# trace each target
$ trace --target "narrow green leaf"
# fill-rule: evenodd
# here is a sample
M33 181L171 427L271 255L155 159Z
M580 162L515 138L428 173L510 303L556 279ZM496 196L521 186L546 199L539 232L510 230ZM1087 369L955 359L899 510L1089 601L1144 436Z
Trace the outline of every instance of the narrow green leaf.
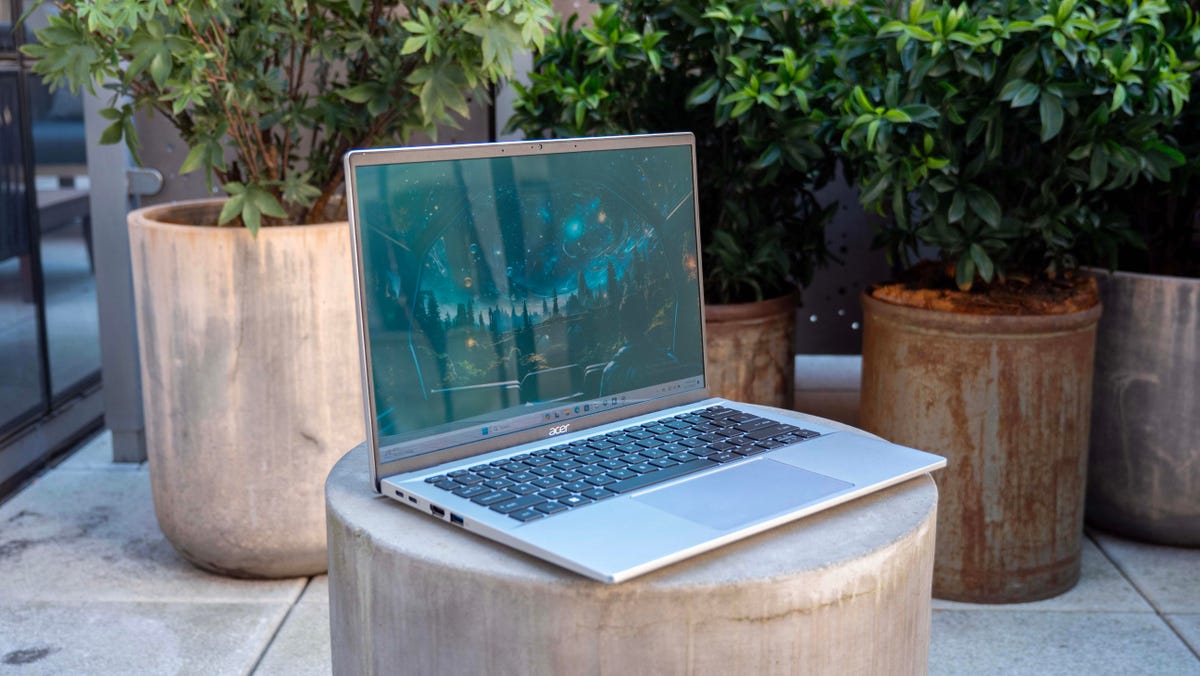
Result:
M973 285L975 274L975 263L968 253L964 252L959 258L956 267L956 284L961 291L969 291Z
M1057 136L1063 126L1063 111L1059 98L1046 94L1039 100L1039 111L1041 123L1041 141L1046 142Z
M950 207L948 211L948 219L950 223L955 223L961 221L965 214L966 210L966 199L962 191L956 191L952 198Z
M983 248L979 244L971 243L969 250L970 256L977 269L979 276L986 282L991 282L994 272L994 266L992 260Z
M224 225L240 215L245 199L244 195L238 194L230 197L223 206L218 218L218 225Z
M100 144L108 145L117 143L121 141L123 132L123 121L118 119L104 129L99 140Z
M999 227L1001 220L1001 208L999 203L993 195L985 190L971 185L967 190L967 200L971 210L990 226Z
M200 168L204 163L208 156L208 148L206 144L200 144L191 148L179 169L179 174L186 174Z

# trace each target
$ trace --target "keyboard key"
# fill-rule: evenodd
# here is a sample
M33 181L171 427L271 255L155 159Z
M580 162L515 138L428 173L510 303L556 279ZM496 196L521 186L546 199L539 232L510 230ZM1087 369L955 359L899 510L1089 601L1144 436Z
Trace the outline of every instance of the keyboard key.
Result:
M580 494L582 495L596 501L602 500L617 495L617 494L603 488L596 488Z
M651 460L649 464L653 465L660 468L665 468L674 466L681 463L670 459L665 457Z
M495 491L480 495L472 498L472 502L485 506L489 506L503 501L512 499L512 495L504 491Z
M555 477L563 482L581 481L586 475L573 471L563 471L565 472L560 472L554 475Z
M453 491L462 487L463 486L454 480L449 478L445 478L433 485L436 487L445 490Z
M547 490L541 491L537 494L550 500L557 500L571 494L570 492L561 488L552 488Z
M546 515L542 512L531 508L526 508L508 513L509 516L520 521L526 522L540 518Z
M489 469L491 465L485 464L481 464L469 468L470 471L478 473L480 470Z
M769 449L763 447L758 444L751 444L753 445L740 446L732 451L742 456L749 456L765 452Z
M512 461L502 466L501 468L509 472L518 473L529 469L528 466L518 462L511 462Z
M546 514L552 514L568 510L568 507L558 502L546 502L536 506L535 509Z
M753 420L747 421L740 424L736 427L741 431L747 433L757 430L774 427L780 423L764 418L754 418Z
M606 459L596 454L588 454L590 455L580 456L575 460L585 465L590 465L598 463Z
M607 473L608 476L618 480L628 479L639 475L638 474L628 469L622 468Z
M535 486L548 489L557 486L562 483L562 481L552 476L550 477L544 477L529 483Z
M506 489L511 493L522 496L537 492L539 487L528 484L519 484Z
M535 456L523 461L523 464L532 467L540 467L549 465L554 461L549 458L544 456Z
M598 466L610 470L615 470L624 467L627 463L621 461L616 459L611 459L598 463Z
M704 458L684 463L649 474L626 479L605 487L609 490L618 493L626 493L650 485L705 469L717 465L717 462Z
M770 438L789 431L781 423L768 426L753 430L748 430L746 436L755 441L759 441Z
M491 506L491 510L507 514L519 510L532 507L545 501L545 499L538 495L527 495L527 496L506 500L498 503Z
M640 474L644 474L656 471L658 468L655 467L646 462L631 465L626 469L636 472Z
M592 488L592 486L583 481L578 481L562 485L562 488L570 491L574 493L581 493Z
M598 451L594 454L607 460L615 459L623 455L623 452L614 447L610 447L610 448Z
M685 452L678 452L667 457L679 463L683 462L687 462L696 458L691 453Z
M572 470L583 466L582 464L573 460L565 460L553 463L553 466L560 470Z
M731 451L724 451L722 452L713 453L707 456L707 459L719 463L725 463L740 459L744 457Z
M434 484L443 481L448 477L445 475L438 475L436 476L429 477L425 479L425 483Z
M572 457L569 453L562 451L552 451L548 453L544 456L554 462L566 460Z
M594 486L604 486L615 482L616 480L606 475L589 476L585 481L585 482Z
M464 487L452 492L457 496L469 499L482 494L492 493L495 492L491 489L482 485L473 485L475 486Z
M460 484L466 486L470 486L484 482L484 478L473 474L467 474L455 478L455 481Z
M448 473L448 476L452 478L458 478L464 476L468 474L468 470L457 470Z
M574 507L593 502L592 498L585 497L581 495L574 495L561 499L559 502L570 507Z
M513 481L503 478L486 481L484 482L484 486L494 489L503 489L515 485Z
M655 459L664 457L669 454L657 449L647 449L640 454L649 459Z
M606 468L598 466L586 466L579 469L578 473L588 477L600 475L606 473Z
M506 475L506 471L495 467L487 466L476 472L477 475L486 479L495 479L500 478Z
M821 436L821 434L815 431L806 429L801 429L796 432L797 435L802 437L805 439L813 438Z
M525 483L537 479L539 476L526 471L522 471L511 474L507 477L508 479L518 483Z
M543 477L552 475L560 471L552 466L554 465L547 465L542 467L531 468L529 471L534 475Z

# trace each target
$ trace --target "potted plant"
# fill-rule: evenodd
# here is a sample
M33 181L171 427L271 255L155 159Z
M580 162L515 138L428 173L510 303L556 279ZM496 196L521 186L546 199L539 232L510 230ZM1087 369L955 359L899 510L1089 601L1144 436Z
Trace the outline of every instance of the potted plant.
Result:
M817 2L738 0L734 2L635 0L601 5L588 27L578 27L574 16L558 25L530 74L528 86L517 84L516 112L509 125L532 137L679 131L692 131L696 136L709 388L724 397L790 407L793 391L793 341L797 287L810 281L815 266L827 260L823 229L835 207L819 205L813 193L831 178L834 160L831 150L813 141L828 118L812 105L824 84L830 10Z
M156 513L165 535L184 556L198 566L229 575L277 577L314 574L326 568L323 482L333 462L364 437L348 228L344 220L342 154L353 147L395 143L415 131L431 132L467 112L467 95L486 95L485 87L511 72L513 53L540 45L551 11L546 0L499 0L491 2L327 0L314 2L183 0L167 3L66 1L25 52L36 59L34 69L54 86L111 90L103 142L125 141L136 155L135 109L150 108L168 117L190 148L180 172L203 170L229 197L139 210L129 216L148 452Z
M898 283L877 286L865 295L861 423L887 439L947 455L950 466L937 477L941 499L933 592L939 597L980 602L1029 601L1063 592L1078 581L1095 332L1100 307L1094 279L1075 270L1082 255L1110 249L1133 233L1105 204L1108 193L1142 176L1166 178L1180 157L1162 138L1190 93L1187 76L1166 40L1161 20L1169 3L1051 0L1012 3L996 0L954 5L865 0L838 15L838 72L845 85L836 94L845 158L862 186L861 200L891 217L876 239L903 271ZM934 262L914 264L918 251L938 255Z
M1117 271L1097 275L1106 310L1098 328L1086 513L1088 524L1129 537L1167 545L1200 546L1200 396L1200 223L1200 101L1190 99L1170 132L1183 164L1174 170L1169 183L1140 181L1117 197L1144 244L1121 247ZM1188 3L1178 2L1163 20L1168 40L1196 84L1200 38L1200 19Z

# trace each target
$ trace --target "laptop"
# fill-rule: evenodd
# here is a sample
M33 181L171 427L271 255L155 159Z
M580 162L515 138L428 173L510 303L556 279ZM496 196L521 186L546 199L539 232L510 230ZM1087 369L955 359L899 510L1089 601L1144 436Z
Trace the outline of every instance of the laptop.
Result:
M371 476L375 491L455 528L491 539L604 583L619 582L945 466L938 456L800 419L782 411L712 397L706 388L702 280L698 242L698 215L697 196L694 137L685 133L350 151L344 160L352 238Z

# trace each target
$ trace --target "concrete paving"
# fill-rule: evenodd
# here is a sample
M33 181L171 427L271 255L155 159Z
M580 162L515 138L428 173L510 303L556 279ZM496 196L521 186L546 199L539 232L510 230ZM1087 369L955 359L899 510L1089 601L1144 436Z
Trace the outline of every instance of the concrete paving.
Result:
M324 576L277 581L233 580L198 571L176 555L156 527L145 465L112 465L109 435L105 432L0 505L0 674L320 674L329 672L328 582ZM930 672L936 674L1200 674L1200 549L1155 547L1092 532L1085 543L1082 580L1075 589L1056 598L1029 604L994 606L934 601Z

